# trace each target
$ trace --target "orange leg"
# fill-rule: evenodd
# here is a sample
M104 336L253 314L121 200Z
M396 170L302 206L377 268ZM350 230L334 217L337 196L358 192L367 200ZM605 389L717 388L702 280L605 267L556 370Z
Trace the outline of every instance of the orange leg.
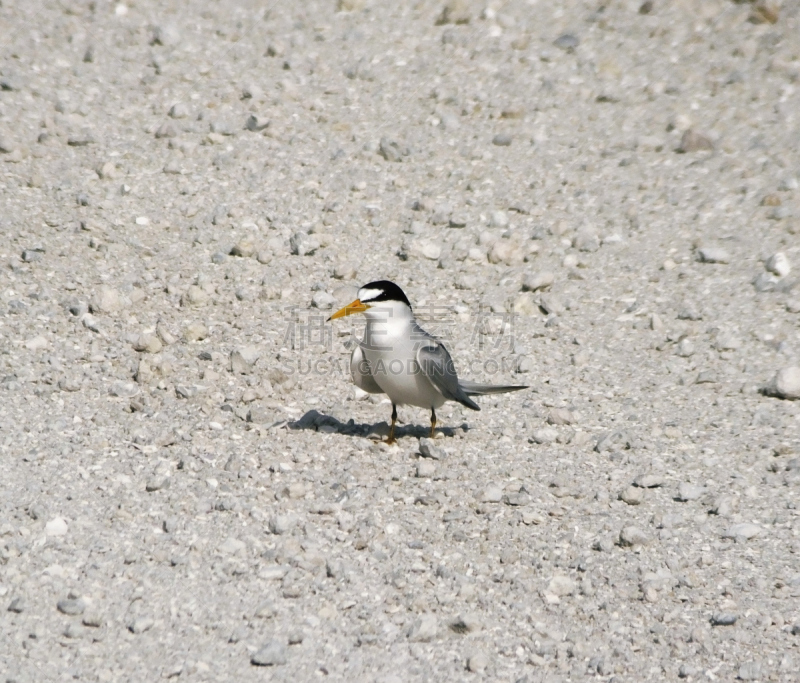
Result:
M390 445L396 443L396 440L394 435L395 431L395 427L397 419L396 405L392 404L392 408L391 422L390 433L388 439L386 443Z

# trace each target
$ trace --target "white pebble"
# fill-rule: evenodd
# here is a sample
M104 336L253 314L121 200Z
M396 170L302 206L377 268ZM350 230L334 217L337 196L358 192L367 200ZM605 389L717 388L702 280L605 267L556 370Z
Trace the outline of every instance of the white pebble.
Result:
M782 369L777 373L771 382L765 389L766 393L785 399L796 400L800 400L800 367L796 366L790 366Z
M56 517L46 523L45 531L48 536L63 536L67 534L68 530L68 526L65 520L61 517Z
M722 264L726 264L730 262L730 254L724 248L714 247L707 247L698 249L697 256L697 260L703 263Z
M787 276L791 271L791 265L786 255L782 252L777 252L767 259L765 266L768 271L781 278Z

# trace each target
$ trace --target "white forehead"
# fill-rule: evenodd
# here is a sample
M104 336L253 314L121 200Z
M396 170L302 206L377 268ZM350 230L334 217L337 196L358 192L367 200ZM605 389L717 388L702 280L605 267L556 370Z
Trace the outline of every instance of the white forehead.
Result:
M360 288L358 292L358 299L363 302L371 300L379 296L383 293L383 289L369 288Z

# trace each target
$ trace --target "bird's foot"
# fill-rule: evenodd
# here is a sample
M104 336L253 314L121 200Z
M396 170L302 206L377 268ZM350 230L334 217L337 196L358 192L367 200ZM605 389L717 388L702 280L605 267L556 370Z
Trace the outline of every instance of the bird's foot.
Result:
M393 437L389 437L391 438L386 438L388 439L382 443L385 443L387 445L393 445L397 443L397 439Z

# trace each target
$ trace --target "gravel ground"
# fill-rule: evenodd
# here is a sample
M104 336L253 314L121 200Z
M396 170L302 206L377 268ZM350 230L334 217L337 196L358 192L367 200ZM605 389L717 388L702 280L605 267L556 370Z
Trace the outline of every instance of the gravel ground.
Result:
M399 681L800 680L800 516L800 340L800 5L717 1L403 3L356 0L259 3L4 1L0 5L0 425L0 670L8 681L275 680ZM348 343L360 320L323 322L362 282L391 278L403 287L428 328L445 336L462 377L531 385L526 391L483 399L481 413L445 406L437 440L425 443L427 412L403 407L399 445L383 444L390 404L356 394L347 374Z

